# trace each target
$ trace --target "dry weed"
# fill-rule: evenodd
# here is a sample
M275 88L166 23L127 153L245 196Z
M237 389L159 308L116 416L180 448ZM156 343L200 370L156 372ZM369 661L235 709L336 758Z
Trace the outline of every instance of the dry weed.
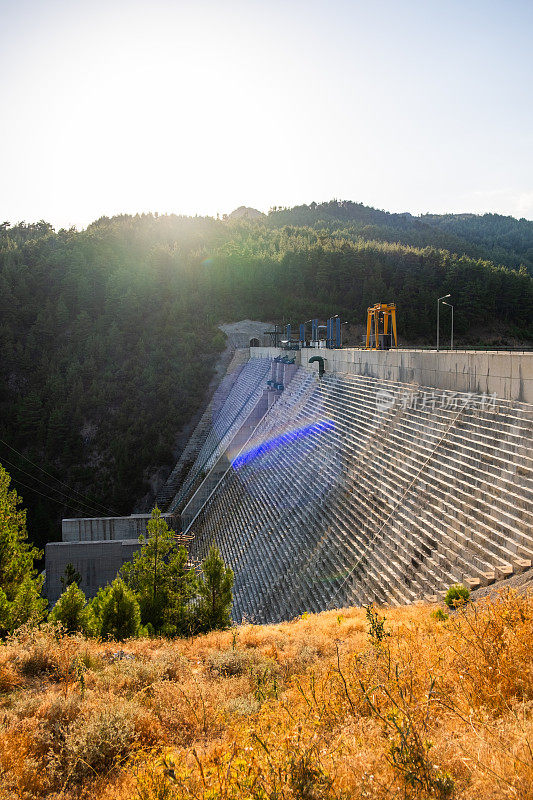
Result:
M0 798L72 800L83 797L101 800L380 800L531 800L533 794L533 660L531 650L533 603L531 596L510 593L463 607L445 619L423 606L384 610L344 609L273 626L248 625L183 641L143 640L127 642L119 652L115 645L70 637L45 626L39 631L23 630L0 650Z

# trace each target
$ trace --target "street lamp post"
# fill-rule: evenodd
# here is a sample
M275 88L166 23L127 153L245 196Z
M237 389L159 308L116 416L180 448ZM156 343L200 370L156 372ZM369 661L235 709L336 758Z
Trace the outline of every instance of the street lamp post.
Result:
M348 321L344 321L346 322L341 322L341 338L340 343L341 349L343 346L343 330L342 326L348 324Z
M445 296L438 298L437 303L437 338L436 347L437 353L439 350L439 322L440 306L440 302L451 296L450 294L445 295Z
M346 322L341 322L340 327L340 346L342 349L343 343L343 335L342 326L348 324L348 321L344 321ZM341 315L337 314L331 319L336 319ZM333 336L332 332L331 333Z
M444 302L443 300L443 305L449 306L451 309L451 344L450 349L453 350L454 332L454 307L452 304Z

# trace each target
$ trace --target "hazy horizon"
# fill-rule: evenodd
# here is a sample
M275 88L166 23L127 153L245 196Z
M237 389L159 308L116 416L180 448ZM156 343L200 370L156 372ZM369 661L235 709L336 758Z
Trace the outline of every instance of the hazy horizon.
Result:
M223 215L228 215L239 207L254 208L268 215L271 208L259 209L242 203L233 209L213 214L188 213L184 212L151 210L147 209L140 211L117 211L112 214L102 214L83 225L72 224L68 225L55 224L50 220L45 218L33 219L21 219L13 220L1 219L0 223L9 221L11 227L20 223L31 224L43 221L52 225L55 231L63 229L75 229L79 231L85 230L88 226L102 218L108 218L149 214L160 216L169 216L173 215L189 217L218 218L223 219ZM420 218L425 214L440 213L444 214L449 213L460 215L476 214L480 216L484 214L500 214L500 212L473 212L467 210L452 212L423 212L411 215L415 218ZM413 213L400 210L395 211L385 208L372 207L379 211L402 214L403 213ZM313 202L319 205L327 200L303 202L295 205L309 205ZM523 217L502 214L502 216L511 216L517 219L526 219L526 221L533 221ZM345 201L349 198L332 198L331 200ZM354 201L356 203L360 203L359 199ZM361 203L365 206L370 207L365 203Z
M5 111L0 140L0 221L46 220L56 227L84 227L101 216L150 212L217 216L244 204L265 212L271 207L345 199L393 212L426 213L496 213L533 220L533 108L531 103L533 6L527 2L435 2L382 0L371 5L354 0L234 1L221 5L213 0L136 2L117 0L69 3L64 0L0 0L0 80Z

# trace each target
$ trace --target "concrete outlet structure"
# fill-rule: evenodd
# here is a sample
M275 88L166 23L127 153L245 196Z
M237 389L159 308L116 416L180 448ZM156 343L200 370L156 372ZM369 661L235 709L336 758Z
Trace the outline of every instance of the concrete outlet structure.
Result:
M124 563L131 560L135 551L140 547L138 539L102 541L58 542L46 544L46 576L45 591L50 602L55 603L63 591L61 579L68 564L73 564L81 576L80 585L87 598L93 597L101 587L111 583Z
M50 602L55 603L63 591L61 580L69 563L73 565L81 575L81 585L87 597L93 597L99 588L113 581L122 565L131 559L134 553L139 547L139 535L145 534L150 516L138 514L126 517L63 519L62 524L62 541L48 543L45 550L46 568L45 593ZM171 514L162 514L170 528L177 531L182 526L178 515Z

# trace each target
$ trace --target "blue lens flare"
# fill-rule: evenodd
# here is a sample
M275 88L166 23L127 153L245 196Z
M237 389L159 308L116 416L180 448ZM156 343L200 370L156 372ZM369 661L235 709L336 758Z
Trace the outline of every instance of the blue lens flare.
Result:
M302 438L316 437L325 432L335 428L335 424L334 420L328 419L327 420L319 421L280 435L264 442L237 456L232 462L232 466L234 470L238 470L255 459L273 450L290 444Z

